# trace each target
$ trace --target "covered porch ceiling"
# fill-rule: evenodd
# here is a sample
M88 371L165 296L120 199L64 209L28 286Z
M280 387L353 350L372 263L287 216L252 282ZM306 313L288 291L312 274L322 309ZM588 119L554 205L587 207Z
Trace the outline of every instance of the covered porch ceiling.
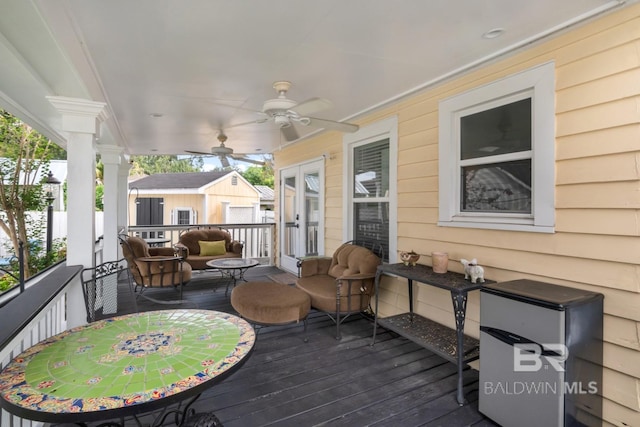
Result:
M430 0L322 0L316 1L282 0L256 1L220 0L2 0L0 19L0 106L26 121L64 147L64 136L60 132L60 116L45 96L66 96L106 102L108 118L102 127L99 144L120 145L127 154L185 154L185 150L208 152L219 144L216 137L222 129L228 137L226 145L238 153L270 153L324 129L293 122L299 138L290 133L283 135L273 120L257 124L268 117L261 113L264 101L277 96L272 83L285 80L293 83L286 97L298 102L317 97L331 101L331 107L319 109L321 102L313 102L309 112L301 107L300 114L326 120L355 122L362 115L433 84L548 37L598 15L637 1L558 0Z

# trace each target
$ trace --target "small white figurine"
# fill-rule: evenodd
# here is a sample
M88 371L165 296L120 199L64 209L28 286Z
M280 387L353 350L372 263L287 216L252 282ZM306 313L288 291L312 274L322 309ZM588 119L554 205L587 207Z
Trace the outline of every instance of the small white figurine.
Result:
M484 277L484 270L481 266L477 265L477 259L474 258L470 261L463 259L459 260L464 265L465 279L471 278L471 282L475 284L479 278L481 284L485 282Z

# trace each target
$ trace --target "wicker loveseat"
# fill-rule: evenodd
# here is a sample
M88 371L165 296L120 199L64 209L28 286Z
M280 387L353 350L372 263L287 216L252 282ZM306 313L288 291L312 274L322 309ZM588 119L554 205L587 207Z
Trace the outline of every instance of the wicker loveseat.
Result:
M178 243L175 246L178 252L191 267L195 270L202 270L210 268L205 264L211 260L225 258L242 258L243 250L243 244L238 241L232 240L230 233L225 229L217 228L207 228L191 229L184 232L180 235Z

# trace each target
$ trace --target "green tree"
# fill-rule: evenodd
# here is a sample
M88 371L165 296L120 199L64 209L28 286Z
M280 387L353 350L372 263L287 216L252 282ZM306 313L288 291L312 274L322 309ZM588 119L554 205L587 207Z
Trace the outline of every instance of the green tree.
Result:
M99 160L96 165L96 176L95 199L95 207L96 211L104 211L104 200L103 202L104 194L104 166L103 161Z
M25 278L35 272L30 268L32 260L38 255L32 246L37 245L43 229L42 220L29 219L27 211L39 211L44 208L43 183L45 179L39 171L48 170L48 163L53 153L59 154L57 146L32 128L4 110L0 110L0 151L3 157L0 161L0 227L10 239L14 252L18 255L21 241L24 245Z
M104 185L102 184L97 184L95 190L95 207L96 211L103 211L104 209L104 200L103 202L104 194Z
M264 185L274 189L274 173L273 168L268 165L260 166L254 166L256 165L248 167L244 172L241 172L241 174L245 179L253 185Z
M0 157L13 159L19 157L21 148L18 144L11 144L7 139L5 141L4 132L12 129L12 126L6 124L8 120L12 121L15 123L23 124L20 120L4 110L0 109L0 120L2 123L0 126L7 126L4 130L0 130ZM42 158L43 152L46 149L46 160L66 160L67 154L65 149L53 143L49 143L48 145L42 145L39 147L35 147L36 151L34 154L37 159ZM31 129L30 131L38 135L45 140L47 140L35 130Z
M179 159L176 155L157 155L155 156L132 156L131 160L133 164L130 173L132 175L138 175L143 174L150 175L160 173L195 172L201 171L203 166L203 159L200 157L188 157Z

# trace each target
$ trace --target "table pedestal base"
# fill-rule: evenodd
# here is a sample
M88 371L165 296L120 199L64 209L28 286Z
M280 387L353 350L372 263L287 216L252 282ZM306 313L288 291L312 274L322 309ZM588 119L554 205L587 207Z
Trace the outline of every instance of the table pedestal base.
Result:
M213 413L206 413L197 415L193 419L193 423L189 423L184 426L186 427L222 427L222 423L219 420Z
M173 416L173 424L179 427L222 427L222 424L213 412L197 414L192 406L201 395L197 395L188 401L179 403L174 409L165 409L158 413L148 413L140 416L135 415L130 418L139 426L147 425L153 427L164 426L168 419ZM100 422L94 426L92 422L92 427L125 427L125 419L119 420L112 420L105 422ZM62 427L73 426L88 427L87 423L66 423L64 424L51 424L50 427ZM151 422L145 418L153 417Z

